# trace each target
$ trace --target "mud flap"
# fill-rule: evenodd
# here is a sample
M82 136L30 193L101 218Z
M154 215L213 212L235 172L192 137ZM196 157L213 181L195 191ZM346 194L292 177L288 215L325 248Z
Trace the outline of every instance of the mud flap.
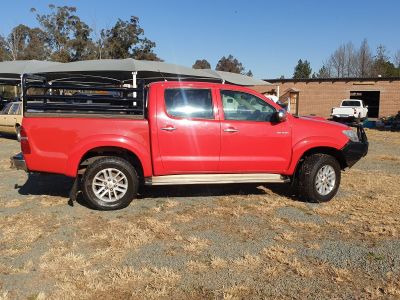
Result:
M78 187L79 177L78 175L75 179L75 180L69 194L70 202L72 203L74 203L72 202L76 200L77 191L78 193Z

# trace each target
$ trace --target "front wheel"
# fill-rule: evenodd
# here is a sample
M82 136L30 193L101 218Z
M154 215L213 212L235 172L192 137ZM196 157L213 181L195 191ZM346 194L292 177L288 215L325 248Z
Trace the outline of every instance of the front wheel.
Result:
M86 200L91 207L101 210L112 210L124 208L129 205L136 196L138 190L139 182L137 174L135 170L131 164L125 160L117 157L106 157L97 160L90 165L86 170L84 174L82 183L83 187L83 193Z
M341 170L338 162L333 156L322 154L315 154L306 158L300 168L299 175L299 192L301 196L307 200L314 202L326 202L332 199L336 194L340 185L341 175Z

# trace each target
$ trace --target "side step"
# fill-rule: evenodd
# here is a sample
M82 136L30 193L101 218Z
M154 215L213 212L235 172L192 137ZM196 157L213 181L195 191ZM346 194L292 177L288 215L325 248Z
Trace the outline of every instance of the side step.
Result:
M145 185L176 185L199 184L214 184L237 183L282 183L291 182L288 176L277 174L268 174L254 173L252 174L198 174L176 175L154 176L145 178Z

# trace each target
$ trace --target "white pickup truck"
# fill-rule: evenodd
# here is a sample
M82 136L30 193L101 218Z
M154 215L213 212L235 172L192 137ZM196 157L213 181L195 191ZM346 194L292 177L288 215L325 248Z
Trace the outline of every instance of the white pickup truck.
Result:
M345 119L349 121L356 121L357 124L364 120L367 120L368 116L368 106L365 106L362 100L356 99L344 99L341 103L340 107L333 107L331 112L331 116L332 116L334 121L344 120Z

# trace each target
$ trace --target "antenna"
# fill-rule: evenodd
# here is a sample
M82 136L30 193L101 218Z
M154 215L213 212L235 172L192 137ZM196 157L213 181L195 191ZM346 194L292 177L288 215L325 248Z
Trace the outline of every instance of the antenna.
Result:
M163 77L164 81L167 81L163 75L160 70L158 70L162 77Z

